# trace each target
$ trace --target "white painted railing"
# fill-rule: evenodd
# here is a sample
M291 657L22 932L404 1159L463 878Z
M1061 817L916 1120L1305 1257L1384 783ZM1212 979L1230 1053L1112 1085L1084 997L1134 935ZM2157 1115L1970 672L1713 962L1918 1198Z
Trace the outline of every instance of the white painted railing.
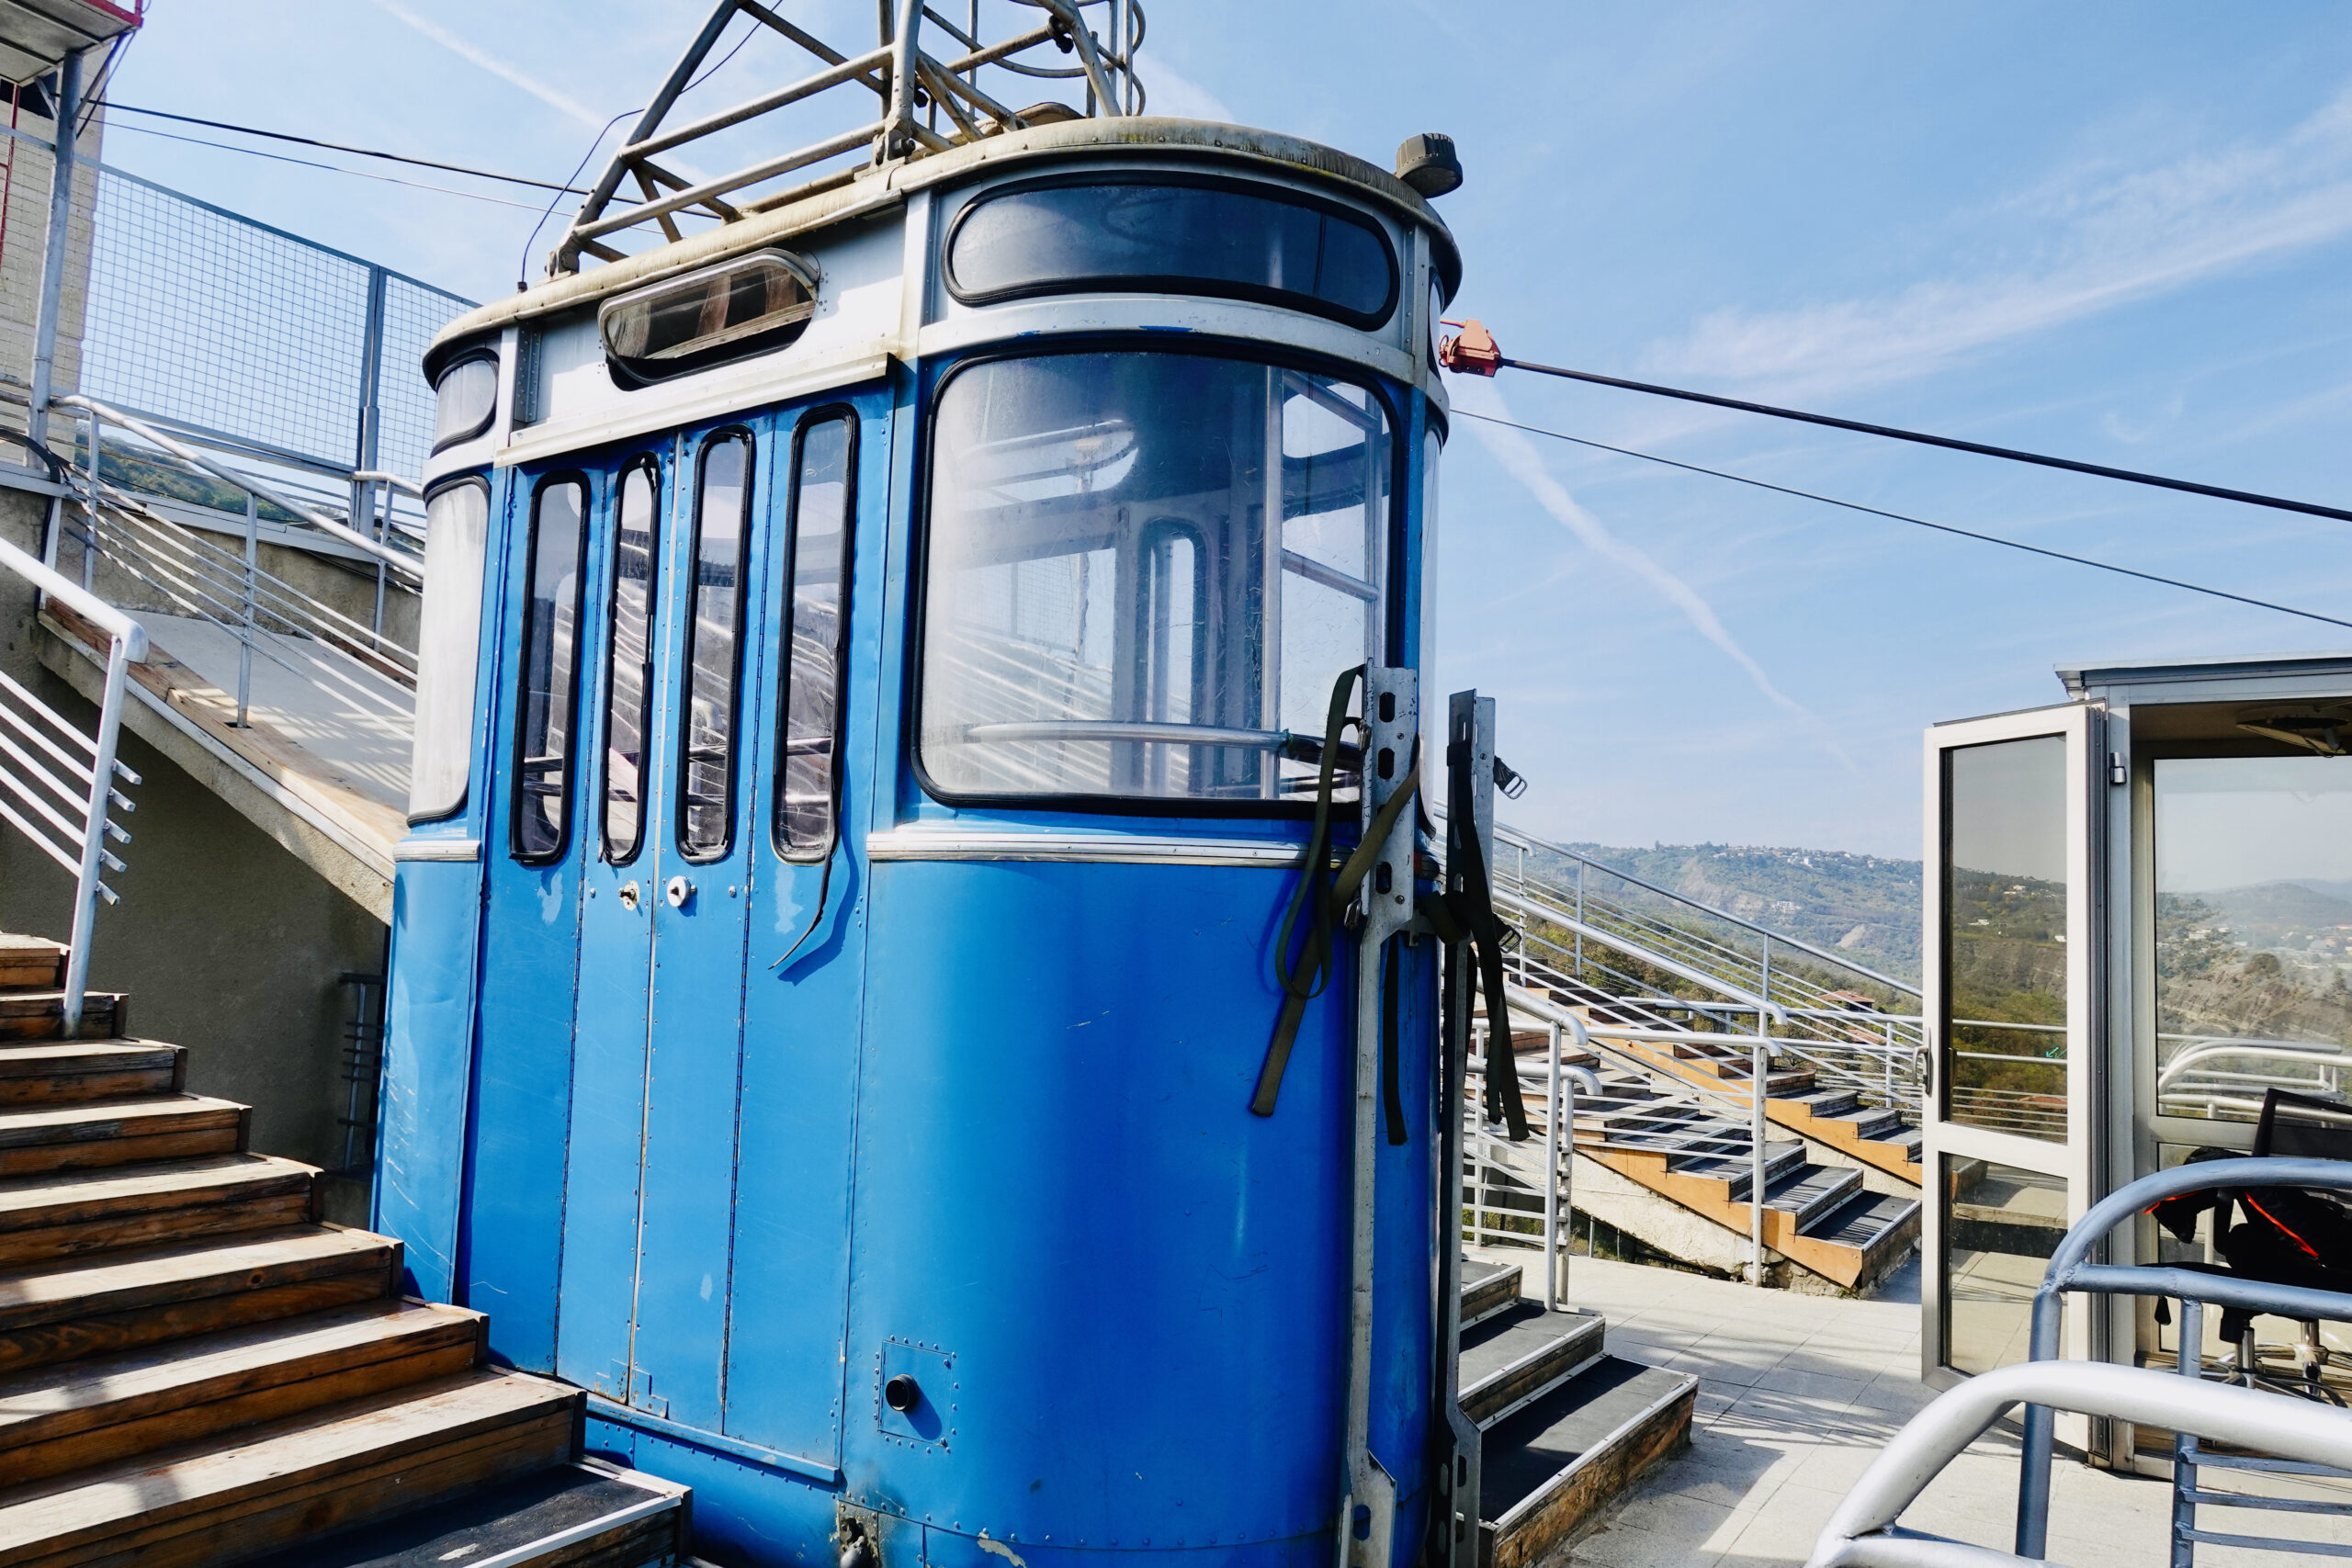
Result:
M138 622L13 546L0 540L0 565L107 634L109 639L103 696L95 735L86 734L26 687L0 672L0 814L76 879L62 1004L62 1033L70 1039L80 1032L96 902L117 903L119 896L101 877L126 868L107 844L128 844L130 836L113 818L132 809L132 802L114 786L117 779L136 786L140 780L116 758L130 665L147 658L147 637Z

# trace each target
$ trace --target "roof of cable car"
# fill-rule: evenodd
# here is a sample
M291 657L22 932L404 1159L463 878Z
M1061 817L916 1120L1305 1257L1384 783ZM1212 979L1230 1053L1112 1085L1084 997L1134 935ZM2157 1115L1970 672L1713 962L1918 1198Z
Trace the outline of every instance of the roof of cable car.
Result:
M425 355L428 367L451 346L508 324L598 301L608 295L895 208L911 192L1018 163L1117 153L1197 158L1223 164L1327 181L1432 235L1438 270L1449 299L1459 287L1462 265L1449 229L1423 197L1385 170L1343 152L1289 135L1207 121L1144 116L1091 118L1022 130L922 157L887 164L848 185L578 274L553 278L472 310L444 326Z

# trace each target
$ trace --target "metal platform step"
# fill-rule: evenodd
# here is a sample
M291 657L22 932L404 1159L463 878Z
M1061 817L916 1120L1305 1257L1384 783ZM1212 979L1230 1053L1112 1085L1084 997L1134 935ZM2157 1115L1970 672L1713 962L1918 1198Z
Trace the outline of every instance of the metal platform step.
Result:
M661 1568L688 1561L689 1489L639 1472L616 1469L592 1460L540 1472L386 1524L339 1533L262 1558L240 1568L523 1568L560 1563L563 1568Z
M1831 1243L1867 1248L1883 1236L1903 1225L1920 1212L1918 1200L1864 1192L1855 1196L1804 1229L1804 1235Z
M1521 1270L1519 1265L1498 1265L1464 1259L1461 1265L1461 1325L1464 1331L1514 1307L1521 1300Z
M1685 1446L1699 1380L1690 1374L1657 1369L1605 1353L1583 1371L1498 1423L1486 1433L1482 1461L1480 1555L1484 1568L1532 1568L1631 1489L1647 1470Z
M1602 1353L1605 1344L1605 1320L1596 1313L1546 1309L1539 1303L1522 1299L1463 1334L1459 1360L1460 1404L1478 1426L1490 1427L1581 1371Z

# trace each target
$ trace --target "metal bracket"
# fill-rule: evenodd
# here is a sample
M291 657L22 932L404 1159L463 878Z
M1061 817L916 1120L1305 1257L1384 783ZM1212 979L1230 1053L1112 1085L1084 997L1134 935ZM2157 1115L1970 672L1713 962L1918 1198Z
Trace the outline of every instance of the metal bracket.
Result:
M1346 1441L1347 1487L1339 1515L1339 1562L1342 1568L1391 1568L1397 1487L1370 1450L1375 1179L1381 1111L1381 969L1385 943L1413 920L1414 820L1407 811L1394 820L1357 894L1360 926L1356 972L1353 1153ZM1381 807L1412 781L1413 745L1418 730L1418 674L1412 668L1372 666L1365 669L1361 821L1368 833Z
M1459 1404L1459 1369L1461 1277L1462 1145L1466 1111L1466 1073L1474 987L1467 964L1457 964L1450 978L1444 1097L1440 1112L1439 1153L1442 1201L1439 1228L1442 1339L1438 1354L1439 1408L1446 1420L1450 1444L1441 1443L1436 1493L1451 1517L1439 1555L1440 1568L1477 1568L1480 1555L1480 1500L1483 1483L1482 1433ZM1491 860L1496 703L1472 691L1455 694L1449 698L1447 738L1469 742L1474 824ZM1442 759L1429 759L1433 776L1451 778L1438 771Z

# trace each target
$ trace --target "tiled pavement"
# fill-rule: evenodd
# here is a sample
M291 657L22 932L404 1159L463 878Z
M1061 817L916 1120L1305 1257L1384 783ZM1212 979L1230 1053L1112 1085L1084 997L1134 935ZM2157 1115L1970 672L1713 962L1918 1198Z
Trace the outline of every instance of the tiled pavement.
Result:
M1599 1568L1736 1568L1804 1562L1832 1508L1899 1427L1933 1396L1918 1381L1919 1329L1916 1261L1874 1301L1850 1301L1788 1294L1668 1270L1579 1258L1572 1261L1567 1297L1574 1305L1605 1313L1611 1351L1700 1376L1691 1450L1662 1469L1602 1527L1571 1546L1565 1562ZM2170 1491L2162 1481L2116 1475L2062 1460L2054 1472L2050 1560L2076 1568L2165 1568ZM1902 1520L1908 1527L2007 1551L2014 1523L2018 1472L2015 1442L1998 1427L1947 1469ZM2206 1546L2198 1551L2199 1568L2277 1568L2297 1558ZM2286 1528L2330 1540L2352 1540L2346 1520L2299 1520ZM1527 1265L1531 1294L1541 1292L1533 1253L1498 1252L1481 1255ZM2215 1515L2209 1529L2259 1529L2260 1517Z

